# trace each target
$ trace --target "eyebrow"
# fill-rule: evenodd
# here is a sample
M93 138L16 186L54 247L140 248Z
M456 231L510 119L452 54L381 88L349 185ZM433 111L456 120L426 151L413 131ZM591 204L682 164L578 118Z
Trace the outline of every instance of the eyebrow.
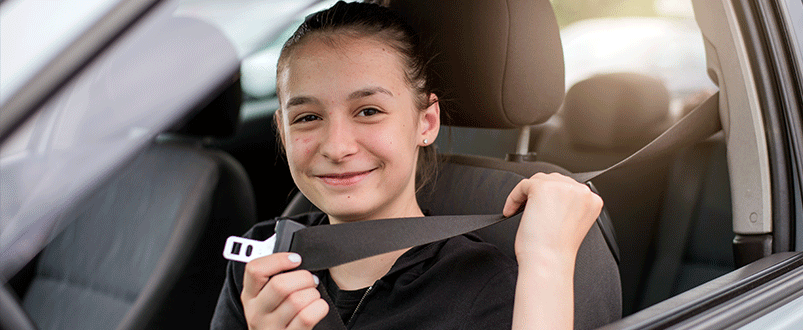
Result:
M320 102L316 99L312 97L306 96L297 96L289 99L286 104L286 107L289 108L289 107L301 105L309 103L318 103Z
M374 87L369 87L361 89L351 93L348 98L350 100L359 98L368 97L380 93L386 94L392 97L394 96L392 92L384 88L376 86L372 86Z
M348 99L350 100L367 97L380 93L388 95L392 97L395 95L388 90L384 88L376 86L372 86L355 91L348 95ZM289 99L286 104L287 108L300 105L311 103L320 103L318 99L308 96L297 96Z

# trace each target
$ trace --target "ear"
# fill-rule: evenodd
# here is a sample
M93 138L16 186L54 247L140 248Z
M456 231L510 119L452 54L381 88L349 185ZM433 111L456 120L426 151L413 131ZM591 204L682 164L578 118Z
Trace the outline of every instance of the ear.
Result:
M433 94L430 94L429 100L430 106L426 110L422 112L419 118L419 124L420 134L418 142L420 146L425 146L433 144L438 135L440 127L440 109L437 95ZM426 144L423 140L427 140Z

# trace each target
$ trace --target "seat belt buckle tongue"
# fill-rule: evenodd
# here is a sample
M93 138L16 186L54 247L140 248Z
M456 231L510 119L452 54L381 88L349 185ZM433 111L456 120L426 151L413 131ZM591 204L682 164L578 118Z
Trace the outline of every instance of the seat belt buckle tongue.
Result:
M223 257L229 260L246 263L257 258L269 255L278 252L285 252L289 251L292 241L293 233L306 227L298 222L290 220L278 220L275 226L275 234L263 241L256 240L235 236L229 236L224 246Z

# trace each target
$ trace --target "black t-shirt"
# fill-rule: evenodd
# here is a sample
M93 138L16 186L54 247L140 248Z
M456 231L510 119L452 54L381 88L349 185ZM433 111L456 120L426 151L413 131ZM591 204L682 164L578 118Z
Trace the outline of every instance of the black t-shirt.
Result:
M348 322L347 329L511 329L517 267L515 262L493 246L483 242L473 235L464 235L412 248L399 257L388 273L376 282L363 294L354 311L348 310L339 314ZM240 297L245 264L231 261L227 267L227 276L218 301L211 325L211 329L247 329ZM263 241L273 234L274 221L266 221L256 225L243 236ZM327 224L327 217L319 212L290 218L295 221L309 225ZM318 272L318 277L325 277L324 273Z
M325 288L332 302L337 309L340 316L344 324L348 324L351 318L354 314L366 295L369 289L373 287L368 287L356 290L341 290L331 277L328 271L322 271L320 279L323 287Z

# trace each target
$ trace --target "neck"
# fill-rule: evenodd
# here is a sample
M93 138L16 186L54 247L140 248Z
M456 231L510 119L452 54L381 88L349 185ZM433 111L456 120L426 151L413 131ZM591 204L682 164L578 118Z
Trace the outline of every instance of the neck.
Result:
M410 248L407 248L370 257L330 268L329 271L332 278L341 290L355 290L364 288L372 285L389 271L399 257ZM411 217L420 217L424 215L414 198L412 203L408 204L404 207L391 212L385 212L381 214L376 214L359 219L350 219L346 220L335 218L330 215L329 218L331 224L336 224L345 222L362 221L367 221L379 219Z
M341 290L355 290L365 288L372 285L389 271L399 257L410 248L403 249L378 255L333 267L329 269L331 277Z

